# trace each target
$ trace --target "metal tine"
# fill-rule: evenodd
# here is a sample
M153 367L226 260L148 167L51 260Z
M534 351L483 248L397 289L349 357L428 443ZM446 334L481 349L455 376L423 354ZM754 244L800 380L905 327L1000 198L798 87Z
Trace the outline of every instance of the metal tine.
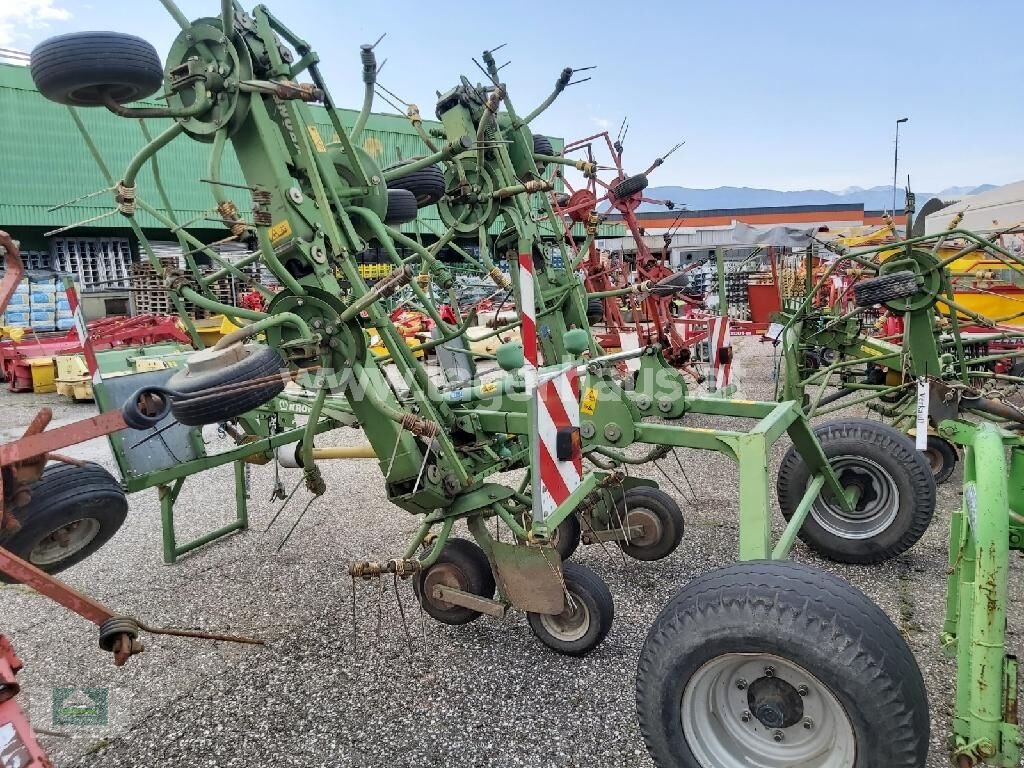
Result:
M203 183L214 184L221 186L247 190L255 192L260 191L260 187L248 185L228 182L226 181L215 181L210 179L200 178L199 182Z
M588 81L592 79L591 77L587 77L582 79L569 82L565 87L568 87L581 84Z
M386 37L387 33L388 32L386 32L381 35L380 36L370 47L371 50L375 49L378 44Z
M493 55L494 53L500 50L508 45L507 41L506 43L501 44L494 48L486 52L489 53Z
M114 187L109 187L107 188L88 193L51 207L47 208L47 212L53 212L69 206L73 204L96 196L114 191Z

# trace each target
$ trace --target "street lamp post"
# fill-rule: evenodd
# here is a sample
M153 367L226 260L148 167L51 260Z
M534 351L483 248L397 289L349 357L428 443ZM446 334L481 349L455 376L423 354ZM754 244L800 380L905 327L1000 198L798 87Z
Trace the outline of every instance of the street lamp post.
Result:
M898 171L898 156L899 134L900 124L908 122L909 117L897 118L896 125L895 144L894 155L893 197L892 210L894 218L896 214L897 177Z

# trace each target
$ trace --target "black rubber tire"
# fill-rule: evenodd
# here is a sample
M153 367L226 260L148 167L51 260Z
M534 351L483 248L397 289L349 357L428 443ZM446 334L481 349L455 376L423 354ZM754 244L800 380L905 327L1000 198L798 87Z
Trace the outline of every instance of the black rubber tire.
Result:
M665 606L650 629L639 658L636 682L637 712L642 736L657 768L716 768L697 761L683 728L682 695L696 672L713 660L727 654L769 654L792 662L813 675L843 705L856 741L856 768L924 768L927 759L930 725L927 694L919 667L908 645L884 612L861 592L829 572L790 561L747 561L711 571L694 578Z
M611 593L603 580L591 569L574 562L565 562L563 566L563 576L566 589L575 601L581 602L586 608L589 620L586 632L578 639L570 640L559 638L550 633L544 623L546 617L542 614L528 612L527 616L532 631L542 643L560 654L579 657L587 654L599 645L608 634L614 619L614 604Z
M911 296L918 292L917 277L915 273L910 271L901 271L861 281L854 284L855 303L860 307L868 307Z
M570 559L581 543L581 525L576 515L572 514L567 517L555 530L553 546L563 562Z
M390 225L395 225L413 222L417 216L418 208L416 196L408 190L392 188L387 190L388 203L384 223Z
M949 480L955 469L959 459L957 450L950 442L936 435L928 435L925 457L931 469L936 484L942 484Z
M408 175L388 183L389 190L398 189L408 191L414 195L418 210L437 204L446 195L446 188L444 174L441 168L436 165L431 165L413 172Z
M590 325L596 324L602 321L604 317L604 301L599 298L593 298L587 300L587 320Z
M58 463L46 466L39 480L30 487L31 499L28 504L15 510L13 514L21 525L16 531L0 533L0 546L45 571L55 574L80 562L99 550L120 528L127 516L128 506L126 495L119 482L101 466L94 464L78 466ZM78 549L53 562L41 562L33 557L33 553L44 539L57 530L75 522L87 519L93 519L98 525L94 535ZM0 576L0 581L11 583L10 579Z
M856 457L866 459L882 470L896 485L890 491L898 494L895 517L884 529L863 538L853 538L840 535L822 526L813 507L798 535L814 551L834 561L855 564L870 564L889 560L909 549L921 538L931 522L936 500L936 486L928 462L905 435L882 423L863 419L853 419L822 424L813 430L830 462L837 457ZM810 471L795 447L791 446L780 467L777 483L777 493L783 515L788 520L794 513L810 481Z
M424 599L424 585L432 567L442 564L450 564L458 570L457 583L451 585L463 591L487 598L493 598L496 586L490 564L484 551L472 541L450 537L434 564L416 574L413 579L413 589L425 612L436 620L449 625L462 625L473 621L481 616L480 612L467 608L453 605L445 607Z
M73 106L102 106L104 93L121 105L143 99L157 92L163 84L163 64L155 49L148 41L131 35L114 32L77 32L48 38L35 47L31 53L30 72L36 87L45 98L58 103Z
M536 155L541 155L554 156L554 151L553 146L549 138L540 134L533 134L533 153ZM542 171L546 163L538 162L537 165Z
M623 522L628 522L628 510L642 508L654 513L661 528L661 535L657 540L645 545L638 543L617 542L621 550L631 558L643 561L655 561L663 559L675 551L681 542L684 534L684 517L678 504L670 495L658 488L642 486L628 489L625 493L622 503L625 507L619 511Z
M285 388L285 376L280 376L257 388L240 391L224 391L215 396L194 401L186 398L173 398L171 406L172 413L177 421L188 426L198 426L226 421L246 413L276 397ZM284 364L277 350L263 344L253 343L243 347L248 354L242 360L215 371L193 374L184 368L171 377L167 384L168 389L178 393L197 395L212 388L233 384L241 385L258 378L268 377L280 372Z
M620 200L625 199L646 189L649 183L647 176L643 174L639 174L634 176L628 177L609 189L613 198Z

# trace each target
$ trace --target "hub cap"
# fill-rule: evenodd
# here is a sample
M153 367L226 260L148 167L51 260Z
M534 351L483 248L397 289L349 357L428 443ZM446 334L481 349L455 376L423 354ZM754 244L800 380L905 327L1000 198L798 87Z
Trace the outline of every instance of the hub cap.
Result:
M562 613L555 615L540 615L540 622L547 632L556 639L565 642L573 642L579 640L585 636L590 626L590 611L580 597L570 593L566 600L566 606Z
M624 524L627 529L634 526L642 527L643 533L635 536L631 535L628 540L621 542L634 547L650 547L658 543L663 535L663 528L660 520L654 512L642 507L633 507L628 511Z
M823 492L813 504L810 514L817 523L834 535L848 539L868 539L887 529L897 517L900 500L895 479L876 462L861 456L838 456L831 459L831 466L843 488L856 488L859 494L853 512L844 511L827 492Z
M801 667L783 658L768 654L725 654L706 663L693 675L683 692L681 714L684 736L699 765L709 768L853 768L856 755L856 741L852 725L842 705L823 683Z
M94 518L83 518L56 529L40 541L31 552L29 558L30 562L38 566L51 565L67 558L78 552L88 545L100 531L100 522Z

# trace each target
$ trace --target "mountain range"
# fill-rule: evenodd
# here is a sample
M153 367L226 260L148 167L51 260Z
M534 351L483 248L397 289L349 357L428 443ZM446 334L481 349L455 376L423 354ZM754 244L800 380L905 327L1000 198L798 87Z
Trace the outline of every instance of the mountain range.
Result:
M863 204L865 210L887 210L892 208L892 187L881 185L868 188L852 187L839 191L831 191L816 189L785 191L770 189L726 186L704 189L675 186L660 186L650 187L643 193L646 198L670 200L678 206L694 210L836 204ZM991 183L978 186L952 186L937 192L914 191L918 209L930 198L937 197L946 201L996 188ZM897 210L903 211L904 192L900 188L897 192ZM664 210L661 206L646 204L639 210L644 211Z

